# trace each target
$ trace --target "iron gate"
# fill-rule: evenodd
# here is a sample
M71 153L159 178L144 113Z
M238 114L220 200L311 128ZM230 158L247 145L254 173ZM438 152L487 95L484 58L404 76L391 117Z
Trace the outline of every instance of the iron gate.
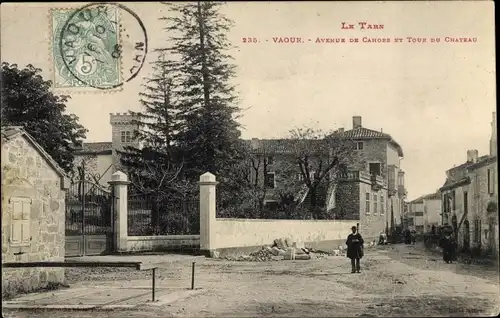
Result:
M66 201L65 256L99 255L108 253L113 250L113 239L114 227L113 208L114 200L112 192L103 188L97 184L87 180L73 182L66 193Z

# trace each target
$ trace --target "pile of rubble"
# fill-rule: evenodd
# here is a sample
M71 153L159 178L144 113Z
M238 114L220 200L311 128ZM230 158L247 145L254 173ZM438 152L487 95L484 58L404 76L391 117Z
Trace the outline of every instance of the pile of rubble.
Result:
M229 260L244 261L265 262L268 261L291 260L307 260L311 259L311 251L304 247L298 247L296 242L291 243L289 239L276 239L271 246L263 246L260 250L252 252L248 255L236 257L225 257Z
M323 258L330 256L345 257L347 248L344 244L330 251L326 251L316 250L311 248L299 247L299 243L293 242L289 239L275 239L272 245L268 246L264 246L259 250L252 252L248 255L236 256L228 256L223 258L227 260L239 261L263 262L285 260L309 260L312 258L316 259ZM368 248L376 246L375 240L364 247Z

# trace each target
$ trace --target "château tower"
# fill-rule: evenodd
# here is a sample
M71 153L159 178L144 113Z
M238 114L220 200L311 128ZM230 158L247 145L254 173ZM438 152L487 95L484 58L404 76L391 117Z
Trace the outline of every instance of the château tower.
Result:
M113 168L114 172L118 170L120 165L119 163L119 159L117 154L117 150L123 150L125 146L139 147L140 143L136 140L134 140L134 133L138 126L132 123L134 118L134 116L128 113L110 113L110 123L112 127L112 134Z

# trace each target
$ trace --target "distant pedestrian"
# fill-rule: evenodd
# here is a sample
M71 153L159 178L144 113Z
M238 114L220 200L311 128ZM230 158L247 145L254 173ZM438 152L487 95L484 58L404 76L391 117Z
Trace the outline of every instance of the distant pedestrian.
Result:
M404 240L405 244L411 244L411 233L409 229L410 228L406 228L403 232Z
M363 256L363 247L364 241L361 235L357 231L357 226L351 227L352 233L348 235L346 242L347 248L347 257L351 259L352 270L351 273L360 273L360 260Z
M415 230L412 230L411 233L411 244L415 245L416 241L416 234L417 234Z
M456 243L454 238L452 234L450 233L445 233L444 237L441 239L440 246L442 248L443 252L443 260L447 263L451 263L456 260Z
M385 232L383 231L382 231L379 236L379 240L378 244L381 245L386 245L387 243L387 236Z

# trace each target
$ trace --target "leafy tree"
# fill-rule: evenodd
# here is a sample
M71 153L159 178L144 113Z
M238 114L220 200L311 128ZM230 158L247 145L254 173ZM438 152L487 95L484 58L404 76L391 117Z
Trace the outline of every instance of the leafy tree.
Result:
M88 130L79 124L79 118L73 114L65 114L66 104L70 97L63 95L59 96L51 93L51 81L45 81L40 74L42 71L30 64L23 69L19 69L17 65L3 62L1 72L1 112L2 126L23 126L26 131L35 138L38 142L67 173L73 172L74 145L82 142Z
M236 120L238 110L234 87L229 83L234 75L235 66L230 63L231 57L227 52L231 47L226 35L231 26L232 22L220 14L221 2L199 2L166 3L172 15L161 19L167 22L166 30L170 33L170 46L163 49L175 62L173 68L175 72L174 85L178 99L182 123L179 133L179 144L180 154L184 159L187 178L196 179L201 174L208 171L218 176L223 189L232 180L227 180L228 170L238 165L238 161L243 159L243 144L240 138L239 125Z

